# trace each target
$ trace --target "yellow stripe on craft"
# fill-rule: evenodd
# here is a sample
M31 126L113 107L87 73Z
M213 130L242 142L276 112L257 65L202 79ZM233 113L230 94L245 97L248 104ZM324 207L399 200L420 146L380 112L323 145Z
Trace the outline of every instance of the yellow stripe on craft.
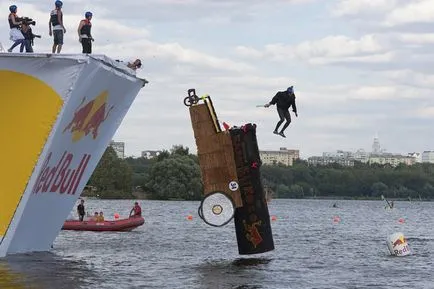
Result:
M5 234L26 187L30 177L63 103L62 98L48 85L42 81L30 75L10 71L0 70L0 80L2 84L0 88L0 131L1 135L0 148L1 161L0 166L0 238Z

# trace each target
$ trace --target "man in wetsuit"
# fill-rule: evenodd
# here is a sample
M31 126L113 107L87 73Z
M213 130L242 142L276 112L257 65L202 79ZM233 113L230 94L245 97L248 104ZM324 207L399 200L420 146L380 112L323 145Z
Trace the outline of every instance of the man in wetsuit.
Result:
M277 108L277 110L280 120L278 121L274 131L272 133L277 134L283 137L286 137L284 133L285 129L288 127L291 122L291 118L290 114L289 109L292 105L292 109L296 116L298 117L293 86L291 86L285 91L280 91L276 93L276 94L270 102L264 105L264 107L268 107L275 104ZM286 122L282 128L280 132L278 132L279 126L283 123L286 118Z
M82 199L80 204L77 207L77 211L79 218L80 221L83 221L85 214L84 200Z

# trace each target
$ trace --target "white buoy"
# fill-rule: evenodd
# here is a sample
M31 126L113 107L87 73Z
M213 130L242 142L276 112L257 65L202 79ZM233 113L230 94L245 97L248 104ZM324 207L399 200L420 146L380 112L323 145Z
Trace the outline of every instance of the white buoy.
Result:
M411 254L410 248L409 247L407 241L404 236L402 232L398 232L393 234L388 237L387 242L388 248L392 256L406 256Z

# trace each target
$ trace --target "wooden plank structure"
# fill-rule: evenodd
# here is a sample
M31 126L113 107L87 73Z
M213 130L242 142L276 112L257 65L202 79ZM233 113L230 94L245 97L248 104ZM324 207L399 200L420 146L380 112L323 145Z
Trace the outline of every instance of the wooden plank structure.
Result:
M204 201L208 195L218 192L222 192L231 199L235 208L234 219L239 254L243 255L263 253L273 250L274 246L269 213L264 190L260 178L260 168L261 164L256 136L256 125L250 124L222 131L210 97L197 98L194 89L189 89L189 96L184 99L184 104L189 106L191 121L194 133L204 189ZM235 189L229 185L234 182L238 185ZM203 103L198 102L203 99Z
M194 133L204 189L204 196L217 191L224 193L231 197L236 207L242 206L239 188L233 192L229 187L229 183L233 181L238 182L236 168L232 146L231 136L228 131L222 131L215 113L211 99L209 98L204 100L204 103L198 104L190 107L190 115Z

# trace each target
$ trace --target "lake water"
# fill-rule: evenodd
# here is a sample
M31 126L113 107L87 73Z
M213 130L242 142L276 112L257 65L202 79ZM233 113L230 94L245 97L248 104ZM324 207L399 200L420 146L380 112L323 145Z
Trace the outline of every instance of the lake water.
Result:
M269 206L271 215L277 216L272 222L275 250L268 253L249 256L238 255L233 221L221 229L206 225L197 215L198 202L179 202L141 201L146 223L134 231L121 233L109 232L102 233L62 231L54 243L54 248L51 252L10 256L0 261L0 288L70 289L81 288L235 288L243 289L254 288L434 288L433 258L434 244L434 202L395 202L396 210L384 210L385 203L380 201L337 201L339 208L332 208L333 200L272 200ZM89 200L85 204L88 211L103 210L107 219L117 212L126 217L132 207L133 201ZM386 243L387 236L395 232L403 232L414 254L406 257L393 257L389 255ZM333 223L333 216L340 216L341 222ZM193 215L193 220L187 220L187 215ZM406 222L397 222L402 217Z

